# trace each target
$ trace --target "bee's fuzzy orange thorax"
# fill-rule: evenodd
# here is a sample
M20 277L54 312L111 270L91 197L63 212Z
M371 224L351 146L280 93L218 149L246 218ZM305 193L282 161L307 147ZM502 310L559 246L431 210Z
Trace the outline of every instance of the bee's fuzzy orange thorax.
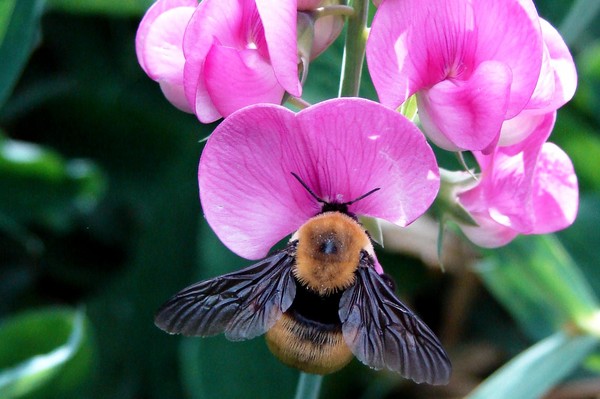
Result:
M296 258L295 277L302 283L314 291L324 295L328 293L349 287L354 281L354 273L359 263L361 250L372 248L370 240L364 229L356 220L345 214L338 212L327 212L316 216L302 225L294 237L298 239Z

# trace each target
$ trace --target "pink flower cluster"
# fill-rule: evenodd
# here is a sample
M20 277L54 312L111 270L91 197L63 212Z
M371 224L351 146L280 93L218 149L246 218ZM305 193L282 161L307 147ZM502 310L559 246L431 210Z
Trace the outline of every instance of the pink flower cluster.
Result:
M577 77L572 57L560 34L546 21L540 18L532 2L528 0L483 0L477 1L455 0L384 0L378 7L367 46L367 60L372 79L382 104L395 109L412 96L416 96L419 117L425 134L436 145L450 151L472 151L480 167L479 182L470 189L456 189L457 200L474 218L478 226L461 225L462 230L474 242L482 246L494 247L506 244L518 234L533 234L553 232L569 226L576 217L578 205L577 181L570 159L559 147L546 142L554 125L556 110L570 100L575 92Z
M140 25L136 41L138 60L145 72L159 83L167 99L181 110L195 114L204 123L227 117L209 139L200 162L199 176L201 200L208 221L222 241L235 252L250 259L264 256L271 246L319 211L290 173L295 173L325 200L342 202L378 186L381 191L356 205L351 212L386 219L403 227L426 211L438 193L439 173L430 148L414 124L395 111L414 95L422 131L431 142L448 151L471 151L481 168L476 183L453 192L456 205L468 210L478 226L461 226L466 235L477 244L490 247L504 245L519 234L549 233L569 226L576 217L578 205L577 180L569 156L547 140L554 125L557 109L572 98L578 80L570 52L558 32L546 21L539 17L532 0L379 0L366 47L368 69L379 98L379 103L358 99L333 99L295 114L280 106L287 94L300 98L308 62L326 49L339 34L343 24L343 16L314 17L316 8L340 3L332 0L185 0L158 0L148 11Z

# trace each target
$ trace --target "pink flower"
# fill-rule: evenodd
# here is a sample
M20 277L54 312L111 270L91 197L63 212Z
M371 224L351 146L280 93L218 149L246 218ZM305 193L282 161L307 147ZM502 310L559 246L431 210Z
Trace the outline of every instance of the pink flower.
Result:
M202 123L212 122L245 106L261 102L280 103L286 91L295 96L301 95L301 87L298 75L298 59L296 41L296 25L297 13L295 1L274 2L267 0L204 0L199 4L194 0L159 0L150 9L140 24L136 46L139 62L150 77L160 82L168 99L181 109L194 112Z
M200 198L207 221L224 244L238 255L251 259L263 258L273 245L296 230L306 221L321 212L321 206L294 177L293 172L324 201L338 203L348 202L376 188L381 189L348 207L349 213L380 218L404 227L426 211L434 199L439 187L438 167L431 149L418 129L403 116L376 103L359 98L345 98L325 101L296 114L281 106L266 104L254 105L232 114L220 124L210 137L202 154L199 167Z
M553 128L556 112L546 114L536 130L523 141L508 147L498 147L488 155L478 152L474 153L481 169L480 181L476 187L459 194L459 201L473 217L479 225L478 227L460 226L463 231L472 242L484 247L498 247L506 244L519 234L543 234L557 231L571 225L576 217L578 206L578 186L572 163L566 154L554 144L545 142Z
M175 106L185 112L194 112L185 96L183 86L183 69L185 61L182 45L185 29L198 3L194 0L159 0L150 7L141 21L136 37L136 51L139 64L149 77L158 82L166 98Z
M537 84L542 64L543 44L539 18L531 0L484 0L478 1L456 0L385 0L380 5L375 16L367 46L367 59L370 72L381 103L395 109L411 96L416 93L420 119L426 133L434 143L447 150L483 150L496 143L503 121L515 117L528 103Z

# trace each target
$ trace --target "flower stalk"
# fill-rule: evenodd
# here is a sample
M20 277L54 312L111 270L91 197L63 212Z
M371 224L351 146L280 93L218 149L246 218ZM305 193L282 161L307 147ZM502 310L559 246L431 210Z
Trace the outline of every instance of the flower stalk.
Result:
M323 378L322 375L311 374L303 372L301 372L299 378L296 392L295 399L318 399Z
M350 5L354 10L354 15L348 17L348 21L345 42L340 81L339 97L356 97L359 93L362 70L365 55L366 43L368 35L368 31L367 24L369 1L361 0L351 0Z

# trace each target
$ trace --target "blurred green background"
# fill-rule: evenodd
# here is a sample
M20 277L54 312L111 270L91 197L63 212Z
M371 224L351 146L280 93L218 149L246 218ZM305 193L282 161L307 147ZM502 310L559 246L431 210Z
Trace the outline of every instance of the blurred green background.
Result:
M156 83L147 78L137 63L133 42L137 26L151 0L0 0L0 398L291 398L294 394L299 373L282 365L270 355L262 338L240 343L227 342L224 338L186 339L165 334L153 325L153 312L180 288L200 279L221 274L250 264L227 251L204 222L197 191L197 166L204 139L216 125L202 125L192 116L179 112L164 99ZM538 12L561 30L578 64L579 86L575 99L560 111L552 139L570 155L578 172L581 194L580 214L574 226L552 237L522 237L504 249L482 252L459 241L450 241L452 255L444 273L428 259L436 255L434 242L420 254L394 251L393 234L385 251L379 248L381 262L396 279L400 296L441 336L452 358L455 373L449 386L436 388L412 384L388 372L374 372L356 361L340 372L324 379L322 398L425 398L464 397L487 378L471 398L595 398L600 394L600 354L597 350L600 317L594 320L600 289L600 153L600 4L597 0L565 1L537 0ZM311 103L336 96L343 41L339 40L311 66L304 97ZM366 71L362 95L375 99ZM436 236L435 229L424 227L423 234Z

